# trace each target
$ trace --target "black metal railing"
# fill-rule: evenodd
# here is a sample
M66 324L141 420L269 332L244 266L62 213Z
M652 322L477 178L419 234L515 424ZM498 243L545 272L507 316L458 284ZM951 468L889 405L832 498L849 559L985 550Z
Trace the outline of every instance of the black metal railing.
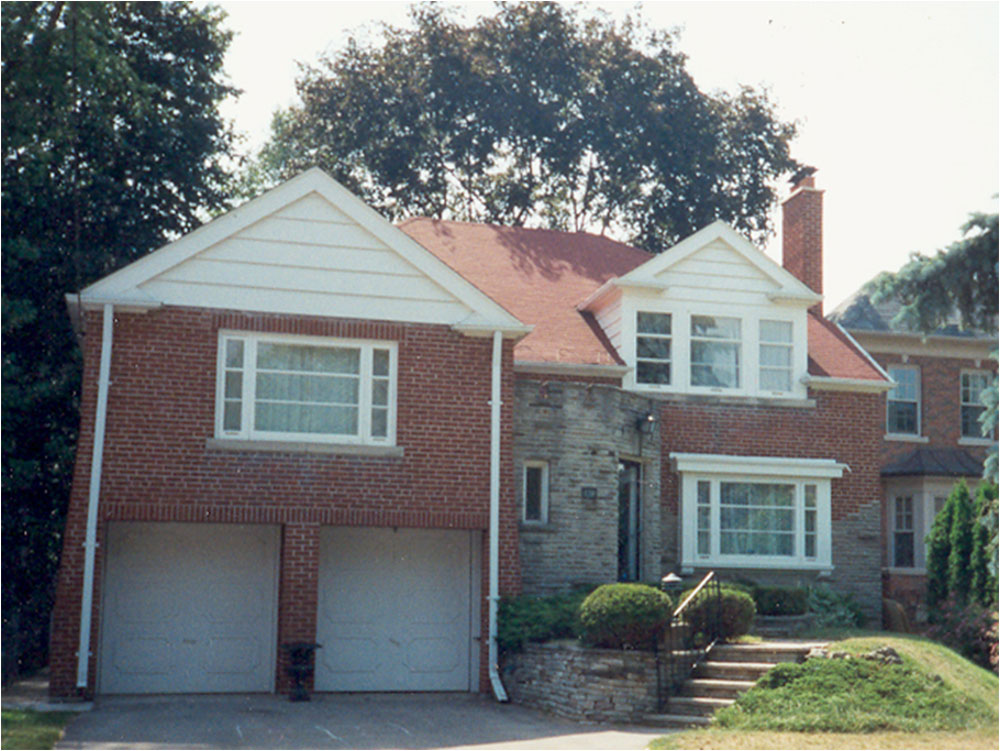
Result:
M722 635L721 622L721 593L720 582L712 570L700 582L676 607L657 644L657 682L659 709L663 709L671 696L676 695L682 685Z

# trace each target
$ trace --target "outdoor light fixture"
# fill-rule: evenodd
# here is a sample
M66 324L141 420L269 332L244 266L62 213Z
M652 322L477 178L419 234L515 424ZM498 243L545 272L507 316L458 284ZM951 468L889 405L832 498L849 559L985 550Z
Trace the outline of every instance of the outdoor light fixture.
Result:
M656 416L651 412L649 412L644 415L636 418L635 425L636 430L641 434L648 435L652 433L656 420Z

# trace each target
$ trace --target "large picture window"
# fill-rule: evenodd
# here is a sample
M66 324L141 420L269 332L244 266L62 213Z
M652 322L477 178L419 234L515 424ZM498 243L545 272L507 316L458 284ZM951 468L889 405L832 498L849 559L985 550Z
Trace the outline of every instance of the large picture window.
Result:
M691 385L735 389L740 387L741 321L737 318L691 315Z
M888 370L889 377L898 384L887 393L887 432L891 434L908 435L920 435L920 378L919 371L916 367L891 366Z
M222 333L220 337L217 406L217 436L233 438L364 443L390 445L394 444L395 384L395 344L387 342L318 339L242 333Z
M845 466L832 460L687 454L671 454L681 476L682 563L687 569L698 566L826 569L832 566L830 527L831 479L840 477Z

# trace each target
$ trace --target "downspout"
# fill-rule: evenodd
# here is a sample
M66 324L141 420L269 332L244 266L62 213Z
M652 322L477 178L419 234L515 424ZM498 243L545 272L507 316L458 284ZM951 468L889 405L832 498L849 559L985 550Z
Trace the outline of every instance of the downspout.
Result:
M80 637L78 655L77 688L87 688L88 678L95 565L96 537L109 386L113 327L113 304L104 304L103 309L103 319L101 353L98 387L98 396L95 416L94 441L91 465L85 541L85 560L81 609Z
M488 673L495 698L503 703L509 700L499 674L497 647L497 617L499 594L499 539L501 411L501 375L503 334L498 330L493 332L491 409L490 456L490 503L489 548L488 643Z

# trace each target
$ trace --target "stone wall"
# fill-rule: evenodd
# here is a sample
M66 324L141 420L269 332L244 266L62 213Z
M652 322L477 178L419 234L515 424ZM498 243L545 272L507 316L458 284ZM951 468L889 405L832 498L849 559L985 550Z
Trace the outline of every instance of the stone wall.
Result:
M645 652L583 648L574 642L551 642L542 644L526 644L522 652L512 655L505 662L502 674L505 686L513 702L576 720L599 722L634 722L657 710L657 681L655 656L651 653Z
M640 557L640 581L657 581L661 575L662 540L660 502L661 475L659 421L652 423L652 433L640 435L635 422L651 412L658 415L657 403L604 383L576 383L519 376L515 384L514 434L515 491L519 510L523 504L521 475L525 461L547 461L549 468L549 510L547 523L520 525L520 550L523 592L545 595L581 584L599 584L618 580L618 465L620 458L642 462Z

